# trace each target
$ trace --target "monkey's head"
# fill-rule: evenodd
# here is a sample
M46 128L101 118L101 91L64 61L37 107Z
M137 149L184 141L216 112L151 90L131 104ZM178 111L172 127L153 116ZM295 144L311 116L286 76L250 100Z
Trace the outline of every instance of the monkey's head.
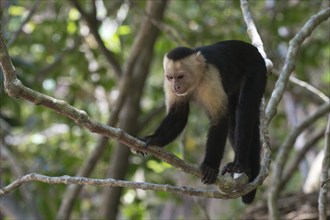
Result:
M183 47L179 47L172 50L164 56L163 64L165 76L165 84L164 82L165 90L169 89L177 96L185 96L191 93L198 85L203 76L205 66L205 59L201 53L189 48Z

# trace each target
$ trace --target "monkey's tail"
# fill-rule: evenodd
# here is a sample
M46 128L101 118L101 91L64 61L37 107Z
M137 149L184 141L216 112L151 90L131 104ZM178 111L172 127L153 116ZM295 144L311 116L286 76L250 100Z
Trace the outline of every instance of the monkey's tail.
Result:
M261 147L259 131L259 118L254 128L254 132L252 141L251 145L250 158L250 169L248 173L247 174L249 178L249 181L252 182L258 175L260 171L260 153ZM252 203L256 195L257 190L256 189L252 191L243 196L242 195L242 199L243 203L248 204Z
M259 173L260 169L260 164L258 160L258 165L256 162L253 166L251 163L251 170L250 175L248 174L250 182L254 180L255 178ZM242 202L246 204L251 204L253 201L255 197L257 190L258 189L255 189L245 195L242 196Z
M249 175L249 180L250 182L254 180L255 177L259 174L260 168L260 164L259 162L257 163L251 164L250 170L247 173L248 177ZM242 196L242 202L246 204L251 204L253 201L255 197L257 190L258 189L255 189L245 195Z
M251 204L253 201L255 197L257 189L256 191L256 189L254 190L243 196L242 195L242 199L243 203L247 204Z

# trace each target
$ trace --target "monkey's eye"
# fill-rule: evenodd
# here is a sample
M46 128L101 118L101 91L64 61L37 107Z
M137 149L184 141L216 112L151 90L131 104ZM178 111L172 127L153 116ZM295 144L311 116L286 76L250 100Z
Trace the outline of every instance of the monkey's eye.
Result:
M185 76L184 75L180 75L176 78L181 79Z
M167 76L165 77L169 80L172 80L173 78L173 76Z

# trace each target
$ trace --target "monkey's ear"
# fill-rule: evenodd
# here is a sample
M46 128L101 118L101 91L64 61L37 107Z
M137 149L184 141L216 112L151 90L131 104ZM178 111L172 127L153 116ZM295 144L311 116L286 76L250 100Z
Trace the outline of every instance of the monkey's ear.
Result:
M167 59L167 55L166 53L163 59L163 67L165 71L166 69L166 67L169 61L168 57Z
M205 63L205 59L201 52L199 51L198 51L195 56L196 60L198 64L204 64Z

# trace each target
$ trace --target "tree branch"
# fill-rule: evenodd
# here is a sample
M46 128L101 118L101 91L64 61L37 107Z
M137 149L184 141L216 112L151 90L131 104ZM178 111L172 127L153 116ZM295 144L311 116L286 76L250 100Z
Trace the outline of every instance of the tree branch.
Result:
M327 218L327 206L328 202L329 202L327 197L329 186L329 178L330 158L330 115L329 113L328 119L327 126L325 134L324 153L324 158L323 158L321 175L320 180L321 184L320 189L318 200L318 204L319 218L321 220L326 220Z
M304 41L313 31L316 27L324 21L329 18L330 14L330 8L327 8L312 16L306 23L302 28L289 43L289 47L285 61L285 63L280 74L280 76L276 83L270 99L266 109L267 124L269 124L273 117L276 115L277 107L281 99L286 88L289 77L292 72L295 68L295 64L298 52L299 49Z
M293 83L293 84L298 86L304 89L309 92L313 95L317 96L318 98L324 102L329 102L330 100L328 96L326 95L321 91L312 85L304 81L299 79L296 77L292 75L289 76L289 81ZM278 76L280 75L277 70L274 70L273 68L273 73Z
M280 147L278 153L274 162L273 169L271 185L269 190L268 203L271 219L278 219L278 211L276 202L278 197L281 190L280 183L282 180L283 173L283 169L289 155L289 152L296 140L296 139L302 131L313 123L318 119L326 114L330 111L330 103L324 103L317 111L308 117L303 121L293 130L289 134L286 139Z
M268 59L263 47L263 43L259 34L256 27L255 23L254 23L252 14L249 8L248 0L241 0L241 8L243 15L244 20L247 26L247 32L249 35L252 41L252 44L257 48L259 52L262 56L264 58L268 74L270 74L273 67L273 64L271 60L269 59Z
M203 190L185 186L181 187L166 185L143 182L135 182L120 180L116 180L111 178L103 179L96 179L81 177L64 176L54 177L43 175L35 173L31 173L20 177L8 185L0 189L0 197L16 189L22 185L26 183L33 182L41 182L46 183L51 185L56 184L63 184L68 185L72 184L83 185L87 185L105 187L125 187L135 189L149 190L169 192L177 193L186 195L206 197L207 198L228 199L234 197L231 195L225 195L217 190ZM235 193L236 198L241 196L239 195L241 194Z
M299 79L294 76L290 75L289 80L293 83L305 89L311 93L315 95L319 98L324 102L328 102L330 101L329 97L328 97L323 93L319 90L310 84L304 81Z

